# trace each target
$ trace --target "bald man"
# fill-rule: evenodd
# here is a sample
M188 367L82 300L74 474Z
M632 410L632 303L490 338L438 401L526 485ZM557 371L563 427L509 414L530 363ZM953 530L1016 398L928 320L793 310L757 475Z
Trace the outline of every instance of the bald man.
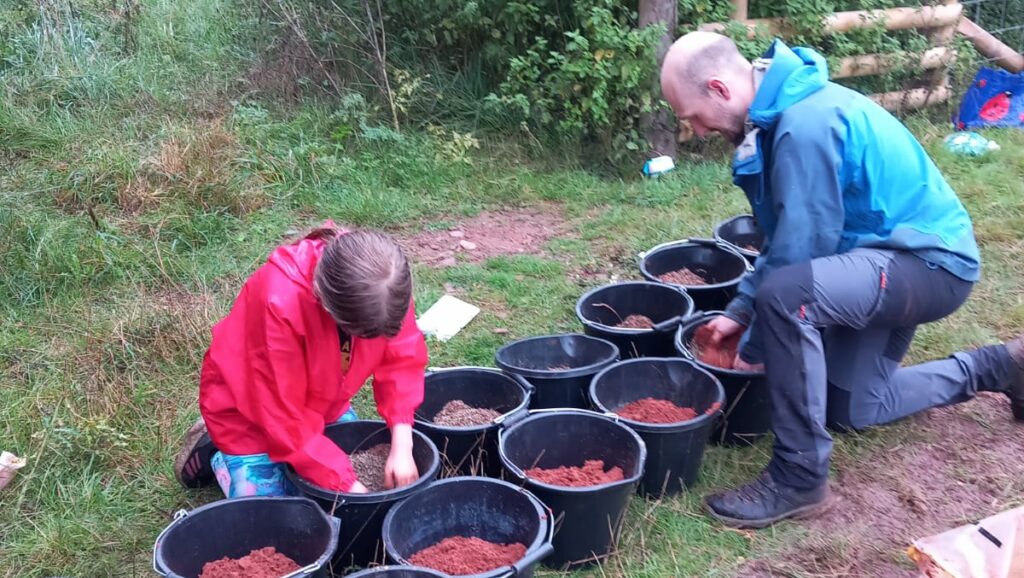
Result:
M734 527L762 528L785 518L813 516L829 505L828 471L832 440L826 428L857 429L893 421L925 409L965 401L980 391L1006 392L1015 418L1024 422L1024 337L911 367L900 367L918 325L948 316L964 303L980 274L980 258L968 213L916 139L898 120L863 95L828 81L825 59L810 49L792 48L777 40L761 58L749 63L727 37L699 31L680 38L667 53L661 72L662 93L680 118L689 121L697 135L719 134L734 144L733 180L745 193L767 238L752 274L745 276L724 315L711 322L717 340L743 332L737 368L764 370L772 402L773 456L764 473L745 487L707 497L706 507L713 516Z

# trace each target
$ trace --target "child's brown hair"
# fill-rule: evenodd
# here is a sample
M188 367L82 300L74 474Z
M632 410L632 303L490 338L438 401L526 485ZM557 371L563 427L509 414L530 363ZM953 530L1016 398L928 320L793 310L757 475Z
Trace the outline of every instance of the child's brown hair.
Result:
M358 230L348 233L342 233L336 230L318 229L306 238L323 238L326 244L314 274L314 284L318 298L343 331L360 338L393 337L399 333L410 305L412 293L412 279L409 264L401 248L393 238L380 232L369 230Z

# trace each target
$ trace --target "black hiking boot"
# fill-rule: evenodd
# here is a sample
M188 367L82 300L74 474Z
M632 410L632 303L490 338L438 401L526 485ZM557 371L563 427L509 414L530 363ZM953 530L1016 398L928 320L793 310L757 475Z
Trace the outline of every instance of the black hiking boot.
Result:
M832 496L827 483L821 487L813 490L803 491L777 485L766 470L752 482L735 490L712 495L705 500L706 510L715 518L732 527L757 529L766 527L784 519L791 518L797 519L811 517L825 511L831 504Z
M1006 393L1010 399L1012 412L1016 421L1024 422L1024 334L1023 334L1006 343L1006 348L1013 363L1012 364L1009 381Z
M201 417L187 432L184 440L182 449L175 460L174 469L177 480L186 488L200 488L210 485L214 480L214 475L210 460L217 450L208 434L204 421Z

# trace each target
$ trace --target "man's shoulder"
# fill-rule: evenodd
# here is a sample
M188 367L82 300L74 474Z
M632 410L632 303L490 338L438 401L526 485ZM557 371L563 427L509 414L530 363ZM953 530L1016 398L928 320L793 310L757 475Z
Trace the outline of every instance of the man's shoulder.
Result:
M883 117L891 115L866 96L854 90L830 81L820 90L787 108L780 117L778 124L778 132L780 136L785 133L798 135L803 138L826 137L830 132L827 127L835 130L860 132L857 127L865 128L876 123Z

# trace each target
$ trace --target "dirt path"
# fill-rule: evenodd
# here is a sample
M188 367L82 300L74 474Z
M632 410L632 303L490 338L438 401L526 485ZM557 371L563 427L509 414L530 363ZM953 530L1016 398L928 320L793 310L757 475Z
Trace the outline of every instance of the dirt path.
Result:
M832 484L839 500L826 516L783 530L794 533L790 544L775 552L761 551L759 556L736 574L743 578L815 577L820 578L915 578L919 576L904 552L913 540L977 520L1024 503L1024 425L1013 423L1005 395L983 394L975 401L930 411L911 419L910 428L919 428L914 440L901 445L879 447L859 456L839 458Z

